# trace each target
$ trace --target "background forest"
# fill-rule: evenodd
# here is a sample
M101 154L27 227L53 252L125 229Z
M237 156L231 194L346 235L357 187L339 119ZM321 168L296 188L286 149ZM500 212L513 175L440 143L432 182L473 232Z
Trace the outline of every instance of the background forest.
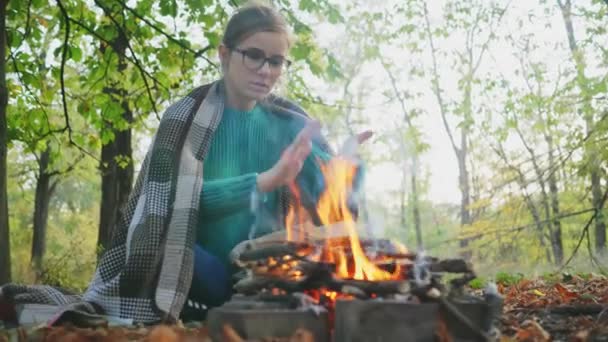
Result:
M323 123L326 135L335 145L354 132L371 127L377 134L362 150L367 167L365 202L372 231L437 256L468 255L480 272L492 276L498 271L527 273L560 270L607 272L608 266L605 201L608 196L608 0L450 0L434 1L412 0L274 0L274 4L286 15L298 40L290 53L294 62L279 91L298 102ZM0 0L0 241L0 281L39 282L81 289L89 282L98 255L108 243L119 208L125 202L163 110L197 86L219 77L217 50L225 20L242 1L202 0Z

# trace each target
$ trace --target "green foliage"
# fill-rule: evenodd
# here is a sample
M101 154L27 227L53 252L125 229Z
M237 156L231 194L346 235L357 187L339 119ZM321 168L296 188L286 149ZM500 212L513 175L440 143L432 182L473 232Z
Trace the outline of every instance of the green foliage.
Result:
M524 279L524 274L521 273L513 274L505 272L498 272L495 277L496 282L507 286L514 285L518 283L523 279Z
M482 277L476 277L467 284L473 289L482 289L486 286L487 280Z
M540 32L562 19L558 5L553 2L525 5L528 17L492 2L451 0L439 5L421 0L407 0L392 6L355 0L345 3L305 0L293 1L272 1L284 13L297 38L290 54L295 63L284 81L284 94L302 104L313 116L323 121L331 142L337 144L355 131L372 128L377 134L361 151L369 169L390 168L389 186L368 199L370 215L383 218L384 234L414 248L416 239L413 209L419 207L424 245L433 256L452 257L461 252L458 238L469 238L473 264L484 277L471 281L471 287L481 287L487 278L508 284L521 280L520 271L546 273L546 279L559 279L563 274L556 273L550 237L559 219L565 255L570 257L591 214L590 175L599 170L601 191L606 189L603 167L608 159L608 124L605 98L608 91L608 59L605 3L598 0L575 4L573 21L578 51L571 51L567 35L552 37ZM46 0L10 1L7 11L7 62L10 220L13 265L29 266L33 204L40 155L49 150L49 170L57 184L49 209L48 244L41 281L80 289L85 286L94 268L99 208L99 149L127 129L144 138L150 137L165 106L202 83L220 77L216 57L224 23L241 1L187 0L94 1L61 0L65 14L57 3ZM452 171L452 178L436 182L438 172L426 164L445 140L438 139L438 131L447 136L444 125L450 126L455 150L467 152L471 223L461 227L458 204L432 202L428 189L457 181L458 167L449 157L441 167ZM556 177L558 208L567 217L554 217L550 200L549 174ZM118 166L138 165L145 146L137 146L137 156L116 156ZM37 277L26 267L13 267L16 280L31 282ZM414 203L409 177L417 174L418 204ZM328 25L334 40L328 43L318 27ZM589 264L585 262L568 271L575 273ZM67 43L64 47L67 22L70 28ZM78 252L79 258L64 257Z
M29 266L34 195L38 173L37 161L44 152L50 152L49 174L54 174L50 182L58 184L51 198L47 231L47 248L42 275L35 275L26 267L18 267L15 280L29 282L38 281L82 289L90 278L95 263L99 202L99 149L115 139L117 132L130 130L146 134L157 124L163 108L195 87L220 76L215 60L224 24L234 9L231 3L208 0L129 1L35 0L10 2L7 11L7 68L9 97L8 114L9 162L11 166L10 211L13 265ZM344 21L339 9L325 0L299 3L280 2L276 5L285 13L297 36L298 45L293 51L295 60L301 67L293 79L301 80L303 74L335 80L341 76L339 63L333 54L317 46L309 23L302 21L302 10L317 19L337 23ZM290 82L290 89L307 97L311 96L306 82ZM119 167L140 163L131 156L116 156L115 161ZM76 253L80 258L65 258ZM134 146L136 150L146 146Z

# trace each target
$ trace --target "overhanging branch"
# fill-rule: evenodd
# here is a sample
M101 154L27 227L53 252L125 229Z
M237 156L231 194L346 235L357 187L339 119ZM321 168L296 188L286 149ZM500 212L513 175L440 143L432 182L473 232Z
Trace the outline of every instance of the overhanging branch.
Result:
M9 46L8 50L10 59L11 59L13 66L18 79L25 89L32 97L41 109L48 127L48 131L44 133L39 135L38 139L43 139L52 134L57 133L62 133L67 130L67 126L63 128L57 129L50 129L51 125L48 114L46 110L46 105L43 104L33 91L32 91L27 82L24 81L15 56L13 52Z
M211 65L217 68L217 65L210 60L206 57L204 55L205 52L212 48L211 44L197 51L193 49L171 35L166 32L161 28L140 14L134 9L130 7L125 3L121 0L115 0L122 7L127 10L131 13L137 18L141 20L153 29L159 33L164 36L171 42L177 45L183 49L192 53L195 58L201 57Z
M437 98L440 109L441 117L452 146L456 154L460 156L461 150L457 146L455 142L451 127L448 123L447 118L446 106L444 102L443 96L441 94L441 89L439 83L438 69L436 57L436 50L432 34L428 12L428 8L425 2L423 5L425 24L425 29L428 36L429 42L431 48L431 52L433 71L432 83L433 87L433 91Z
M68 14L61 0L56 0L62 14L65 27L65 31L63 44L62 49L62 55L60 67L60 77L61 93L63 108L63 112L65 124L65 128L68 132L68 137L70 144L78 148L81 152L86 154L91 157L95 160L98 160L98 158L88 151L73 141L72 133L72 129L70 125L69 116L66 97L65 84L65 65L67 60L68 46L70 35L70 22Z
M70 142L72 139L72 131L70 125L68 110L65 91L65 82L64 75L66 60L67 60L68 46L70 35L70 23L68 15L66 10L61 1L57 0L57 3L64 18L65 31L63 44L62 49L62 54L60 68L60 82L62 99L64 116L65 126L68 131Z
M102 36L91 28L87 26L81 22L69 16L70 21L75 24L84 29L96 38L110 46L114 49L113 43ZM159 85L166 90L170 89L162 83L152 75L144 69L141 71L149 78L153 80L155 85ZM136 63L131 57L125 56L128 61L135 65Z
M110 19L126 40L126 46L132 56L134 61L133 63L139 71L145 85L148 97L151 104L156 117L160 120L160 116L156 106L155 101L146 77L146 73L143 67L139 61L135 53L130 44L129 39L126 33L123 29L121 25L114 17L111 13L109 9L101 4L98 0L95 0L95 3L99 6Z

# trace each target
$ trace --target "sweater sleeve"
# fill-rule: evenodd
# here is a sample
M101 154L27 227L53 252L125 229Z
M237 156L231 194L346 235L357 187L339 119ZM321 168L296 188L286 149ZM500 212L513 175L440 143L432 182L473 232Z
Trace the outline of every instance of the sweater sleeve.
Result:
M225 178L214 180L208 180L204 182L203 190L201 193L201 217L211 219L228 215L244 209L250 206L251 197L257 182L257 173L250 173L239 176Z

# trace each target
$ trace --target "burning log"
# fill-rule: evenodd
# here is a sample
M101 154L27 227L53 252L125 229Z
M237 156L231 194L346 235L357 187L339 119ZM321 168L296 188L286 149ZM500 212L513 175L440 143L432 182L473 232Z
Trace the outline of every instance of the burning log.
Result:
M290 292L302 292L307 289L308 279L305 278L299 281L276 277L263 276L259 275L255 275L240 280L234 285L234 289L239 293L247 295L251 295L259 293L264 290L267 290L275 288Z
M470 264L461 259L450 259L440 260L436 258L409 253L389 240L380 240L362 239L360 245L374 249L375 254L370 257L365 255L367 262L380 272L391 276L388 278L371 279L343 276L346 274L355 275L353 268L357 258L349 237L335 236L328 240L309 240L305 242L299 242L280 240L286 236L281 231L252 241L238 247L232 255L238 258L235 262L250 271L248 276L238 282L235 286L237 293L254 294L266 290L279 289L291 293L324 288L328 290L351 295L358 298L383 297L410 293L424 301L431 300L442 295L445 289L440 283L439 278L441 273L464 273L463 277L451 280L452 290L458 290L475 277ZM434 289L436 295L432 298L427 294ZM412 289L410 281L414 281ZM421 277L429 279L424 281Z
M265 253L263 251L274 257L287 254L292 254L304 252L309 245L318 246L330 245L335 248L341 247L347 249L351 247L351 237L347 228L347 224L343 222L339 222L331 225L319 227L315 227L308 225L301 225L291 228L294 233L299 235L297 241L288 238L286 231L279 231L250 240L245 241L237 245L233 250L231 254L231 259L236 262L244 261L252 257L250 253ZM413 260L416 258L416 254L410 254L404 246L388 239L368 239L362 238L359 239L361 247L370 252L388 257ZM280 249L282 244L285 250ZM290 245L288 248L284 245ZM279 254L272 254L275 252Z
M343 293L345 288L355 288L361 290L369 296L375 295L382 296L396 294L404 294L409 293L410 287L408 282L404 280L386 281L366 281L346 279L333 279L328 287Z
M286 256L289 256L301 258L306 256L314 251L314 247L308 243L304 242L295 242L285 241L281 243L276 243L260 246L259 248L255 248L251 245L251 249L241 252L239 258L239 262L244 263L269 258L282 258Z
M462 259L448 259L440 260L434 259L429 268L431 272L459 273L473 273L472 267L469 263Z

